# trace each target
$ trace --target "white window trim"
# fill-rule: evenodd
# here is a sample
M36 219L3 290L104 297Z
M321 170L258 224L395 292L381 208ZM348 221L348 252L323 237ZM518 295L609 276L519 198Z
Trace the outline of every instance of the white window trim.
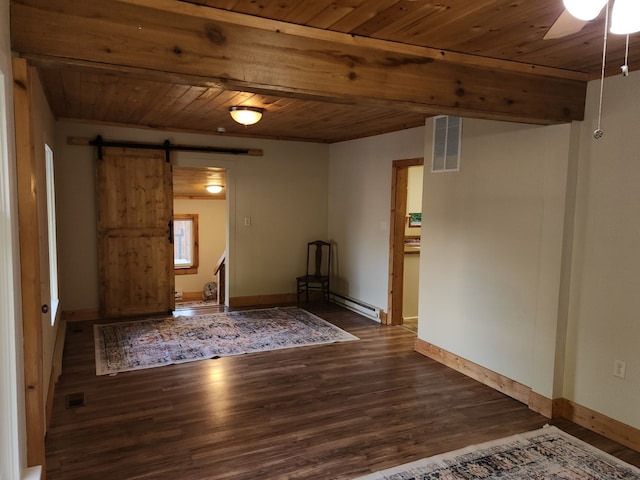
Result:
M53 151L49 145L45 144L45 169L47 220L48 255L49 265L50 306L50 320L51 326L55 326L59 301L58 267L57 256L57 240L56 217L54 172Z

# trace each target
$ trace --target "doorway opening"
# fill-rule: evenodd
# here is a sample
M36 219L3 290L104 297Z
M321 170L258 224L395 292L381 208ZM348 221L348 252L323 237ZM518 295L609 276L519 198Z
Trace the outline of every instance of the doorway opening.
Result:
M419 261L421 240L422 186L424 159L420 158L395 160L392 165L391 211L390 230L390 255L388 309L387 324L396 325L404 325L417 332L418 306Z
M173 166L173 211L174 262L176 310L224 306L225 300L225 289L228 212L227 201L227 177L225 168Z

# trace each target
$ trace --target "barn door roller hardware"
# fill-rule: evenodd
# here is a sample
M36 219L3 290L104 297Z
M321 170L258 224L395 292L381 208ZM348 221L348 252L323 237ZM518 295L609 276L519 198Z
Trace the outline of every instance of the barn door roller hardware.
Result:
M200 146L171 144L169 140L165 140L162 144L145 143L124 141L108 141L103 139L101 135L97 135L94 140L72 137L68 138L68 144L77 145L89 145L97 147L98 155L98 159L103 160L103 147L113 147L139 149L161 150L165 151L167 164L170 162L170 151L184 151L201 152L234 155L262 156L264 152L260 149L234 148L230 147Z

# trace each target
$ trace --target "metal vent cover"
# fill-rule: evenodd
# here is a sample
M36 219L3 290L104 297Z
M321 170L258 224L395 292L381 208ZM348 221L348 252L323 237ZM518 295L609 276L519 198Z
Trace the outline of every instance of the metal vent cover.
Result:
M458 172L460 169L460 150L462 127L462 118L454 116L436 116L434 124L433 153L432 164L432 172L436 173L441 172Z

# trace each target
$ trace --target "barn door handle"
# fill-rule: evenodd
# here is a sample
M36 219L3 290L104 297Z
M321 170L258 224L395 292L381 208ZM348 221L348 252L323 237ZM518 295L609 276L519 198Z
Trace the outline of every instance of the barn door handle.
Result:
M173 244L174 239L173 224L173 220L170 220L168 223L168 231L169 229L168 237L169 243Z

